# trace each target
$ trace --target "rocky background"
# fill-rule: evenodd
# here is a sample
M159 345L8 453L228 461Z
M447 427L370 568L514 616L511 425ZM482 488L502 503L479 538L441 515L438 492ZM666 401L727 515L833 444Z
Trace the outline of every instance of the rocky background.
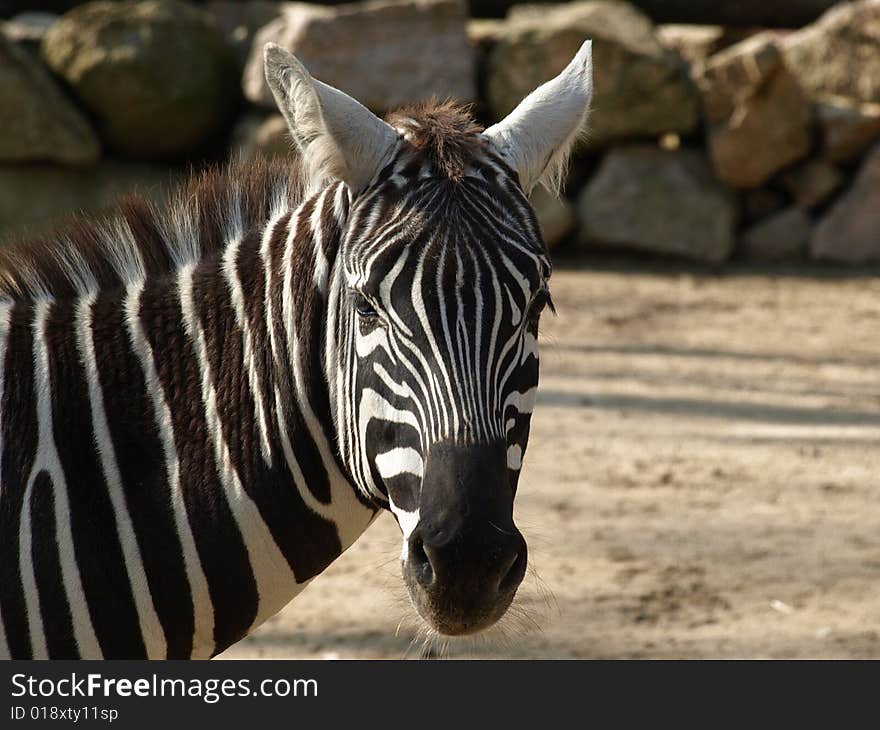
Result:
M470 100L484 124L502 118L528 91L560 71L585 39L593 38L595 86L590 133L575 156L564 197L558 200L539 190L534 199L549 245L560 250L623 250L717 264L736 258L756 261L813 259L848 266L880 261L880 0L835 3L822 0L684 2L652 0L631 3L608 0L515 5L503 0L375 0L353 4L148 0L30 3L0 0L0 238L7 241L47 226L71 211L100 209L134 187L157 197L190 169L234 155L285 155L291 152L285 129L263 80L261 47L269 39L294 51L316 77L346 91L377 112L432 95Z

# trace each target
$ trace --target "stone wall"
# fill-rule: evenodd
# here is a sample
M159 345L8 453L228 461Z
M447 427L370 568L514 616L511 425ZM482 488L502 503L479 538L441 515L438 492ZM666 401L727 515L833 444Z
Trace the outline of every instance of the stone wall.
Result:
M465 0L380 0L344 5L213 0L198 4L169 0L97 0L63 13L29 12L5 19L0 37L0 235L8 239L45 226L67 211L105 208L119 194L138 187L159 198L191 166L236 155L288 155L286 130L263 83L261 48L268 39L286 46L319 78L352 94L378 113L427 96L451 96L474 102L475 113L487 124L505 115L529 90L559 72L586 38L593 38L595 89L589 134L576 153L563 198L537 192L534 199L549 245L576 251L623 250L719 264L734 257L756 260L812 259L847 264L880 261L880 0L839 3L806 26L829 2L743 3L738 17L729 3L710 4L717 14L698 18L728 25L658 25L640 7L658 15L651 3L608 0L512 5L504 19L472 19ZM753 28L735 19L763 5L775 8L774 28Z

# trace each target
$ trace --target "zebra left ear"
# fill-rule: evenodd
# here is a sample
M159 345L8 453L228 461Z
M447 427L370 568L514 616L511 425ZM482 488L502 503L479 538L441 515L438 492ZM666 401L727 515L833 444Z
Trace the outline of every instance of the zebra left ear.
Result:
M317 189L330 179L344 180L355 193L365 188L395 147L399 136L393 128L346 94L313 78L297 58L276 44L267 43L264 50L264 58L266 79L301 154L311 188Z
M538 182L554 192L558 192L566 170L568 158L576 141L585 131L592 91L592 64L591 41L586 41L569 65L556 77L539 87L525 98L504 120L490 127L484 132L519 175L520 183L527 195Z

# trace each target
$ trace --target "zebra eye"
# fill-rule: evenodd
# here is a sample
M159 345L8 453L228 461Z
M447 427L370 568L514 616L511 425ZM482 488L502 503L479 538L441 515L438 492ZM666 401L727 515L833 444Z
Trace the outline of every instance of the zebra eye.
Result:
M373 318L378 317L378 312L366 297L361 294L357 293L354 296L354 301L355 309L358 315L363 318Z

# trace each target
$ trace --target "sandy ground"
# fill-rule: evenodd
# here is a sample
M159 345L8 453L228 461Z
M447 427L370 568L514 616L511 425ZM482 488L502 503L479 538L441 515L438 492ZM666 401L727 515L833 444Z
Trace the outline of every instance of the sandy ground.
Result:
M542 384L517 505L517 521L529 541L532 571L520 592L515 615L484 638L431 645L436 653L456 657L880 657L880 274L832 278L809 271L760 273L737 269L722 276L664 269L633 271L605 262L588 266L565 261L557 267L552 286L559 316L543 320ZM223 657L418 657L426 644L399 578L397 526L385 515L344 556L281 613Z

